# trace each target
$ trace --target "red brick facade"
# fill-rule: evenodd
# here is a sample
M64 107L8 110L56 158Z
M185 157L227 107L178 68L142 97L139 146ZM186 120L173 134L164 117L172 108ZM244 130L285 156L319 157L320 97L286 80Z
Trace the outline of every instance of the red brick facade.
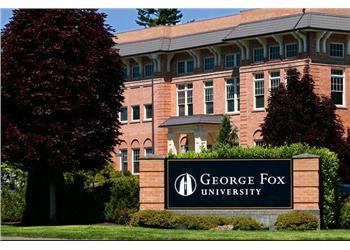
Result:
M125 83L125 97L124 106L128 108L128 118L121 128L123 134L121 138L124 142L115 149L118 154L122 148L127 150L127 163L129 171L133 170L133 158L132 149L140 149L140 156L145 156L145 149L154 145L154 154L159 155L165 155L168 151L168 129L158 127L169 118L177 115L177 85L192 83L193 87L193 115L200 114L205 114L204 105L204 81L213 80L214 114L229 114L232 122L238 129L240 145L245 146L254 146L255 141L261 139L259 130L265 116L269 93L271 72L280 71L280 82L285 82L285 73L288 68L295 67L302 71L305 66L309 65L315 84L315 89L318 94L329 96L331 92L331 69L339 69L343 71L344 97L344 105L336 110L345 128L350 128L350 51L349 44L350 35L339 32L333 32L326 42L326 52L316 52L316 42L318 31L311 30L305 32L307 39L307 52L299 52L296 58L286 58L285 53L279 60L265 60L258 63L252 62L253 49L261 46L256 38L251 38L248 42L250 54L250 60L242 60L239 67L225 68L225 56L230 53L240 53L240 48L232 43L224 43L217 46L220 52L221 63L209 72L204 71L203 64L192 73L179 76L177 72L177 61L192 58L188 51L180 51L170 54L160 52L160 70L154 74L153 83L153 101L152 97L152 82L150 78L145 78L141 76L141 80L132 80L130 75ZM124 43L133 42L161 37L177 37L195 33L217 30L234 26L240 23L245 23L301 13L300 9L261 9L257 10L245 11L236 15L175 26L157 27L117 34L117 43ZM233 77L239 77L240 83L240 112L227 113L226 82ZM264 108L259 110L254 109L254 76L258 73L262 73L264 77ZM344 50L344 58L334 58L329 55L329 45L332 42L342 43ZM342 16L350 16L350 9L306 9L306 12L319 12ZM136 61L141 61L145 64L151 62L147 54L123 59L132 66ZM144 104L153 104L154 109L153 114L153 122L144 119L145 113ZM282 34L283 49L288 42L298 42L294 36L287 32ZM204 58L212 53L208 47L203 47L196 50L203 63ZM132 120L132 105L140 105L140 118L137 122ZM121 165L121 158L117 153L113 158L117 170ZM278 43L270 36L265 36L267 46ZM310 186L303 194L307 195L314 187ZM308 196L311 202L315 197ZM159 185L158 181L154 181L154 185ZM152 181L154 176L149 176ZM152 136L152 125L154 132Z

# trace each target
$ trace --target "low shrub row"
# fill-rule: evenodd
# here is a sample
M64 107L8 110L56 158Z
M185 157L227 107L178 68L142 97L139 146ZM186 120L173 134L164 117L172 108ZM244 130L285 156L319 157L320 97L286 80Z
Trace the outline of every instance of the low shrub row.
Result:
M276 223L275 221L275 226L277 230L314 230L318 229L319 225L319 221L318 218L313 215L309 213L303 212L290 212L288 213L280 214L277 218Z
M198 230L206 230L213 229L219 226L224 225L232 225L234 230L260 230L266 228L263 224L250 217L244 216L237 216L232 218L220 216L197 215L193 215L177 214L170 211L166 211L144 210L145 211L140 211L134 214L131 221L131 226L137 226L155 228L162 228L171 229L178 228Z

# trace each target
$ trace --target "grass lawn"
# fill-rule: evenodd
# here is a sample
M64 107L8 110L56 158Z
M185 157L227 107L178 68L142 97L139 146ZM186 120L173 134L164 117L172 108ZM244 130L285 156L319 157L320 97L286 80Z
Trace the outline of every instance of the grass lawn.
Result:
M4 236L42 238L80 239L111 240L350 240L350 230L328 230L312 231L296 232L292 231L288 232L272 231L221 231L201 230L203 231L189 230L159 229L155 229L136 227L101 225L82 225L60 226L45 226L29 227L1 225L1 235Z

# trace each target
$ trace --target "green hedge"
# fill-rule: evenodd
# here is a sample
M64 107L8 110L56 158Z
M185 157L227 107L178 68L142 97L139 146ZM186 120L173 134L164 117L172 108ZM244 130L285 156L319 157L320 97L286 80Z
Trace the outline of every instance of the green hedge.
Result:
M106 203L105 210L105 216L106 220L114 223L121 224L129 224L131 217L134 213L138 211L139 207L139 182L138 177L134 176L123 176L119 178L116 178L113 182L110 193L110 199L108 203Z
M197 230L205 230L214 229L219 226L224 225L232 225L234 230L258 230L265 229L266 227L252 218L247 216L240 216L228 217L220 216L198 215L193 215L177 214L173 212L165 210L161 211L151 210L144 210L133 214L131 221L131 226L137 226L155 228L171 229L178 228Z
M350 229L350 199L347 199L344 203L342 207L341 206L340 217L340 224L341 228L348 229Z
M326 148L314 148L304 144L294 144L278 147L257 147L249 148L235 147L231 148L227 147L223 147L212 151L205 151L200 153L190 152L175 155L170 153L169 158L184 159L230 159L228 158L237 159L283 159L306 153L312 154L320 156L320 179L321 187L320 185L321 199L320 203L321 215L321 228L333 228L338 226L339 220L339 195L337 190L337 186L339 183L339 178L338 174L339 162L337 155Z
M2 164L1 167L1 222L21 222L25 207L25 190L27 174L23 171L18 168L6 164Z
M319 225L318 218L315 216L309 213L303 212L290 212L288 213L280 214L277 218L275 225L277 230L317 230Z

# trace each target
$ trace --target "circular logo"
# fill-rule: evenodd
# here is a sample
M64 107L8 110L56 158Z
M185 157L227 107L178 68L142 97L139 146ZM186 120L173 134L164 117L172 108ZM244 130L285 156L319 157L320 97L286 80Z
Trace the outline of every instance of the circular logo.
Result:
M195 191L197 186L195 178L191 175L187 173L183 174L182 174L177 177L174 184L175 188L175 189L179 195L184 196L188 196L192 195Z

